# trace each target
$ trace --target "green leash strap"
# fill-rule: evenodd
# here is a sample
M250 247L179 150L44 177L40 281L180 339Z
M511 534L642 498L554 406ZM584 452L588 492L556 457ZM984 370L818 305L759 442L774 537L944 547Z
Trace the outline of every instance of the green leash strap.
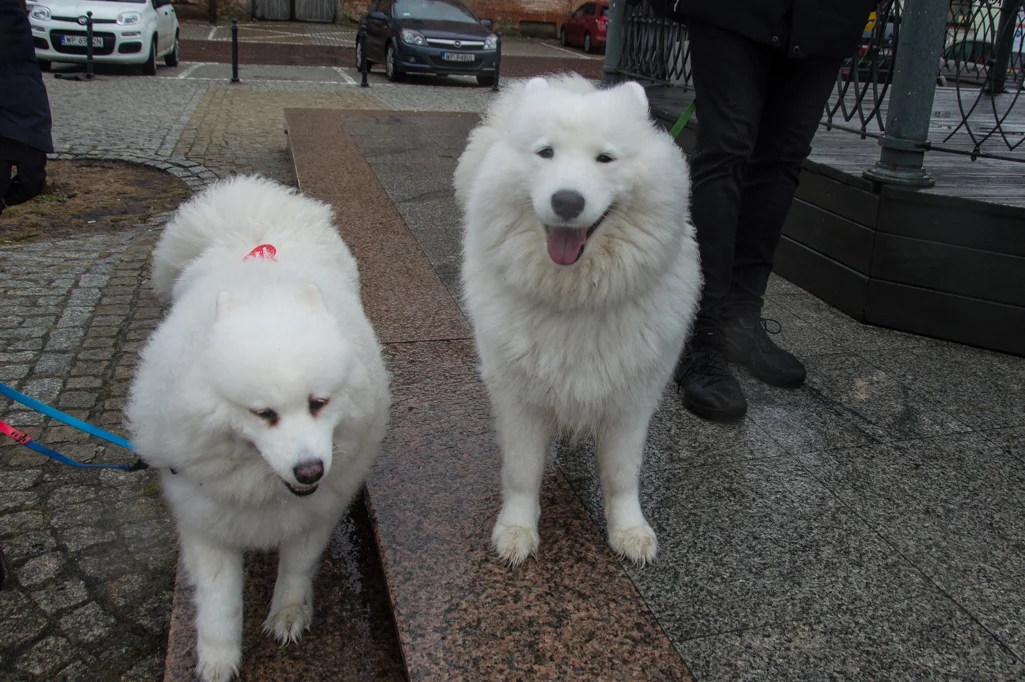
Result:
M695 112L696 106L695 101L692 101L684 111L678 120L674 125L670 132L671 136L675 140L686 126L686 125Z

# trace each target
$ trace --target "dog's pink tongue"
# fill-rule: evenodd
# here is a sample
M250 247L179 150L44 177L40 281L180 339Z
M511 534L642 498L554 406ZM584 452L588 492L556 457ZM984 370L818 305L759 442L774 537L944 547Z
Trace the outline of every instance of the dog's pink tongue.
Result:
M575 263L580 256L587 237L587 230L577 228L547 227L547 244L550 257L558 265L569 265Z

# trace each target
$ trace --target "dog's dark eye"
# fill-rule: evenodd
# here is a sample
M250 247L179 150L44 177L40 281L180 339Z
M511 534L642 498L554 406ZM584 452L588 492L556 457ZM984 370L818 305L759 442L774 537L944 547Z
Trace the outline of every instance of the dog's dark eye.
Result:
M272 409L251 409L250 412L256 416L266 421L269 425L273 426L277 424L278 420L278 414Z
M537 153L538 156L544 159L549 159L553 158L554 154L553 149L549 147L545 147L540 150Z
M329 398L320 398L310 397L308 402L310 413L315 417L329 402Z
M610 163L615 160L611 155L603 153L599 155L596 159L599 163L608 164L606 163Z

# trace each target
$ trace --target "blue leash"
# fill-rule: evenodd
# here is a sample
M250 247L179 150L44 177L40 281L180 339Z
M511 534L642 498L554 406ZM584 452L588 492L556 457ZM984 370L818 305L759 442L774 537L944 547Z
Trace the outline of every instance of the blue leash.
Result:
M134 448L128 440L59 411L15 390L0 382L0 394L31 409L84 432L133 452ZM135 463L128 465L102 464L91 464L75 461L40 443L33 441L26 435L0 421L2 431L21 444L38 453L61 463L78 468L95 469L114 469L128 471L137 471L149 467L140 458Z

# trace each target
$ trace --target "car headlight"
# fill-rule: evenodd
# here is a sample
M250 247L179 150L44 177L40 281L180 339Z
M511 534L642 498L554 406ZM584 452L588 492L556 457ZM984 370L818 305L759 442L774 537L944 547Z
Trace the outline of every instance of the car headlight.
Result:
M426 46L427 42L424 36L420 32L408 29L404 29L401 34L401 38L403 42L408 44Z
M142 18L140 12L121 12L116 19L118 25L126 26L139 24Z
M40 21L49 21L51 17L51 12L49 8L41 5L35 5L30 14L31 19L34 19Z
M489 50L496 49L498 37L494 34L490 34L486 39L484 43L484 49Z

